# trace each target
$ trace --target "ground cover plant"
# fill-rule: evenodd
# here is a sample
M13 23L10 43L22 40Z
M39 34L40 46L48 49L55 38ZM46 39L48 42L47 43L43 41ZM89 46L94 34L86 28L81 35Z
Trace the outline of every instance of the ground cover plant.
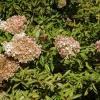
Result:
M100 41L100 0L57 0L59 1L53 0L1 0L0 3L0 100L74 100L72 99L79 100L100 100Z

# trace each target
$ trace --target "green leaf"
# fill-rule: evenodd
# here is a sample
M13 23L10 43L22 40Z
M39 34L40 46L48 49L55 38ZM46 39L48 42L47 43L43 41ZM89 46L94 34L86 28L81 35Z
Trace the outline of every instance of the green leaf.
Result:
M100 0L96 0L96 5L99 1Z
M94 84L92 83L91 85L93 90L97 95L98 93L98 92Z
M71 70L69 70L62 76L65 77L69 74Z
M78 99L77 98L81 97L82 94L78 94L76 95L68 98L68 100Z
M39 38L40 34L40 29L36 31L35 35L37 39Z
M46 62L45 67L46 71L49 72L50 72L50 69L47 63Z
M54 23L52 22L50 23L46 26L47 29L53 26Z
M81 57L85 60L88 60L88 58L86 54L84 53L80 53Z
M45 99L46 97L46 100L53 100L48 96L46 95Z
M32 97L33 98L39 98L40 96L36 93L34 93Z
M17 82L13 87L13 89L17 87L20 83L17 84Z
M54 70L54 68L53 61L50 62L50 66L52 73Z
M86 63L85 63L87 68L90 70L92 70L91 65L90 67L87 61Z
M43 67L44 65L44 58L41 54L40 59L40 63Z
M84 96L88 95L89 91L89 89L87 88L84 94Z
M20 10L20 6L19 6L15 3L13 3L13 6L15 10Z
M26 85L30 85L37 82L38 81L34 79L34 80L27 82Z
M82 67L83 69L82 62L82 61L78 59L75 60L78 62L80 70Z

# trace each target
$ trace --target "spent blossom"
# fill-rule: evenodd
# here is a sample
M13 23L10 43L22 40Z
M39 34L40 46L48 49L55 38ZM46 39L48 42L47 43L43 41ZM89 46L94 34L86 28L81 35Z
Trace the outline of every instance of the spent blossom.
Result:
M66 0L58 0L58 8L64 8L62 7L66 6L67 2Z
M6 42L2 43L3 47L3 49L5 52L5 54L9 56L10 58L10 56L22 63L28 63L26 62L36 59L34 58L38 58L41 52L41 48L37 43L36 45L36 41L35 38L33 38L29 36L21 36L23 37L15 38L11 41L13 42Z
M27 24L28 21L27 20L25 17L26 16L22 16L18 15L18 16L15 15L11 17L6 20L5 23L4 30L11 33L12 34L18 34L22 32L23 32L24 29L26 24Z
M100 51L100 40L99 40L98 41L97 40L95 44L95 48L99 53Z
M19 68L19 64L16 60L15 62L12 58L9 58L2 54L0 54L0 80L6 80L13 76L14 76L14 74Z
M68 59L73 56L77 53L80 52L80 46L79 42L78 42L71 37L57 36L55 40L56 44L55 46L58 52L61 56L63 58Z

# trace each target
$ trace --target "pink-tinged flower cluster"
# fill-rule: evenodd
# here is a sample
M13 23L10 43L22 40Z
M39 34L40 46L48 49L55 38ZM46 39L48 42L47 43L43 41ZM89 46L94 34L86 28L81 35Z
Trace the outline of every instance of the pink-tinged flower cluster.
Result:
M14 75L14 74L19 68L19 66L18 62L15 61L10 58L7 57L2 54L0 54L0 80L6 80Z
M19 16L13 16L9 18L5 21L5 24L3 29L6 31L11 33L12 34L18 34L22 32L23 32L24 29L26 24L27 24L28 21L27 20L25 17L26 16L22 16L18 15Z
M61 56L63 58L68 59L73 56L77 53L80 52L80 46L79 42L78 42L71 37L57 36L55 40L56 44L55 46L58 52Z
M40 46L36 44L36 42L35 38L29 37L31 36L17 36L19 37L15 36L14 37L12 41L13 42L6 42L6 41L3 43L2 43L4 51L5 51L5 54L9 56L10 58L10 56L22 63L27 63L29 61L33 60L38 57L39 57L39 56L41 53L41 47Z
M98 41L97 40L95 44L95 48L99 53L100 51L100 40L99 40Z

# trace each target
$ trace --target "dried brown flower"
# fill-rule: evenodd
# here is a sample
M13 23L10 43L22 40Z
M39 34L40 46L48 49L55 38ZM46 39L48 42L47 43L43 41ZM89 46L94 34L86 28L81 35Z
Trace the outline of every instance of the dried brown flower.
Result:
M62 8L62 7L66 6L67 3L66 0L58 0L58 8Z

